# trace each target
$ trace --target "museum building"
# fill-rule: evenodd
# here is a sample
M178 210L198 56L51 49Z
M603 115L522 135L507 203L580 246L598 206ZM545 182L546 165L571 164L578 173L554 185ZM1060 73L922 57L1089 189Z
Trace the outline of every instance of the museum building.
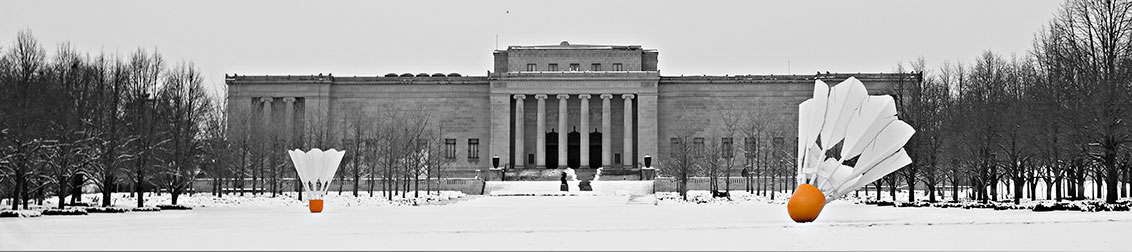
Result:
M563 42L557 45L513 46L493 51L494 67L486 76L464 76L453 73L388 74L379 76L287 75L226 75L229 111L245 111L241 113L230 113L229 123L255 116L264 127L272 126L282 128L283 141L291 142L314 129L340 130L350 115L377 117L389 110L426 110L434 125L442 126L446 157L450 160L447 177L466 178L480 176L492 166L492 157L498 156L501 166L518 174L522 171L543 171L547 174L562 168L617 170L622 174L636 174L641 170L646 156L657 157L671 152L673 146L684 144L719 146L730 153L748 153L741 150L756 148L777 150L785 155L794 151L798 105L811 96L817 79L833 85L849 77L858 78L874 94L892 93L896 85L918 82L922 77L919 73L825 73L798 75L661 76L658 65L658 51L636 45L582 45ZM740 129L756 121L765 122L757 138ZM728 154L736 157L736 167L742 167L751 159L740 154Z

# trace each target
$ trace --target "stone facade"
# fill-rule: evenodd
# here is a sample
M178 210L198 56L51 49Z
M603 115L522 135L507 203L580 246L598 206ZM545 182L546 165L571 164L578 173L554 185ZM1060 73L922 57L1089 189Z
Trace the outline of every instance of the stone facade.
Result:
M760 141L771 141L779 154L795 146L797 106L811 95L815 79L821 79L832 85L851 76L861 79L873 93L884 93L895 83L918 80L920 75L896 73L792 75L684 76L661 76L657 70L658 52L638 46L574 45L564 42L558 45L536 46L514 46L494 52L494 71L487 76L461 76L454 74L388 74L383 76L349 77L326 75L300 76L226 76L231 124L244 120L259 127L271 127L289 137L282 140L296 147L304 133L328 128L328 135L336 135L350 119L358 116L375 118L388 111L427 111L434 125L443 125L443 138L456 139L457 156L448 167L449 177L475 177L488 170L493 156L499 156L501 166L512 169L543 169L568 166L581 168L636 169L642 168L645 155L656 157L669 153L673 138L686 139L680 141L719 144L728 136L736 153L742 153L747 136L729 121L765 120L768 125ZM478 141L480 150L477 156L469 156L470 143ZM330 136L331 145L341 145L342 140ZM736 154L738 167L748 161Z

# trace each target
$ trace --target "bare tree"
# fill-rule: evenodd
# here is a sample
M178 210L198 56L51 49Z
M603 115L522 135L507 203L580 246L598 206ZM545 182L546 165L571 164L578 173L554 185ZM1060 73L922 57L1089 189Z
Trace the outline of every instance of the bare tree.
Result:
M671 139L671 141L668 155L662 155L658 161L658 165L664 174L669 174L673 175L678 185L678 190L683 200L687 201L687 185L691 177L702 174L704 169L701 163L702 158L701 154L702 150L696 148L693 144L689 143L692 139L687 135L680 135Z
M202 125L197 122L206 121L209 112L212 108L202 84L203 79L198 70L191 64L184 63L168 71L165 84L159 92L160 103L159 110L163 131L162 138L167 139L167 143L164 147L160 156L156 159L158 168L157 180L171 195L171 203L176 205L179 196L192 186L205 162L204 139Z

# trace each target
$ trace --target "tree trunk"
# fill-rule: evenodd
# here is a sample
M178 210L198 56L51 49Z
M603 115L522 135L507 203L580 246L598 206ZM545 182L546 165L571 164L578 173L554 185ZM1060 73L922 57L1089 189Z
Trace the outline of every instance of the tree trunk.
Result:
M42 206L44 201L45 201L45 192L44 187L40 187L36 189L36 204L40 206Z
M257 189L257 184L260 173L259 170L261 169L253 169L251 173L252 177L251 184L251 193L253 196L257 194L258 190Z
M913 179L907 179L906 177L906 182L908 186L908 201L911 202L915 202L915 180Z
M959 187L958 183L954 183L954 181L953 180L952 187L952 201L957 202L959 202L959 197L958 195Z
M358 193L360 180L360 174L357 162L357 158L355 157L359 154L354 154L352 160L354 171L354 180L353 193L354 197L358 197ZM357 149L355 149L355 153L357 153Z
M1052 200L1052 191L1055 190L1051 180L1046 180L1045 183L1046 186L1045 197L1046 200Z
M137 173L137 181L135 184L135 191L137 194L137 207L139 208L143 207L144 199L143 180L144 176L144 172L139 169Z
M82 174L76 174L72 176L71 196L72 195L70 202L73 204L81 201L82 191L82 187L84 179Z
M874 185L876 189L876 199L877 201L881 201L882 189L882 182L879 180L874 182Z
M929 202L934 203L936 202L936 189L935 185L930 185L928 186L929 194Z
M103 194L102 205L103 207L107 207L111 206L111 199L112 189L114 185L113 181L115 177L111 176L104 179L102 189L102 196Z
M23 190L25 190L25 180L23 174L22 169L18 169L15 175L16 183L13 193L12 210L18 210L20 206L20 202L22 202L21 196L23 196ZM25 206L26 209L26 203Z
M171 196L171 203L172 205L176 205L178 204L178 200L180 193L180 191L178 190L171 190L170 194Z
M57 190L58 205L58 209L63 209L65 205L65 198L68 187L66 186L65 185L68 180L65 178L61 177L58 181L60 181Z
M1060 202L1061 198L1063 198L1062 182L1062 178L1055 178L1054 181L1054 185L1051 189L1053 190L1056 197L1055 199Z
M1024 183L1023 183L1021 178L1016 178L1013 182L1013 189L1014 193L1013 196L1014 204L1020 204L1020 199L1021 199L1023 195L1022 194L1024 190Z
M897 199L896 192L897 179L895 177L891 177L888 179L889 183L890 195L892 199L893 202L896 202Z

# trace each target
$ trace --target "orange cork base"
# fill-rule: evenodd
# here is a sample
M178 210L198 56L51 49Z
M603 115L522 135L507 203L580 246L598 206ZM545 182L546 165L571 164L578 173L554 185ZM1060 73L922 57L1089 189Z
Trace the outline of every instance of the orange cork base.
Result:
M826 202L826 199L821 191L814 186L809 184L802 184L797 187L795 192L788 202L787 206L790 217L796 222L801 223L814 221L818 216L822 210Z
M313 199L309 201L309 208L312 214L313 213L318 213L322 212L324 203L323 200L319 199Z

